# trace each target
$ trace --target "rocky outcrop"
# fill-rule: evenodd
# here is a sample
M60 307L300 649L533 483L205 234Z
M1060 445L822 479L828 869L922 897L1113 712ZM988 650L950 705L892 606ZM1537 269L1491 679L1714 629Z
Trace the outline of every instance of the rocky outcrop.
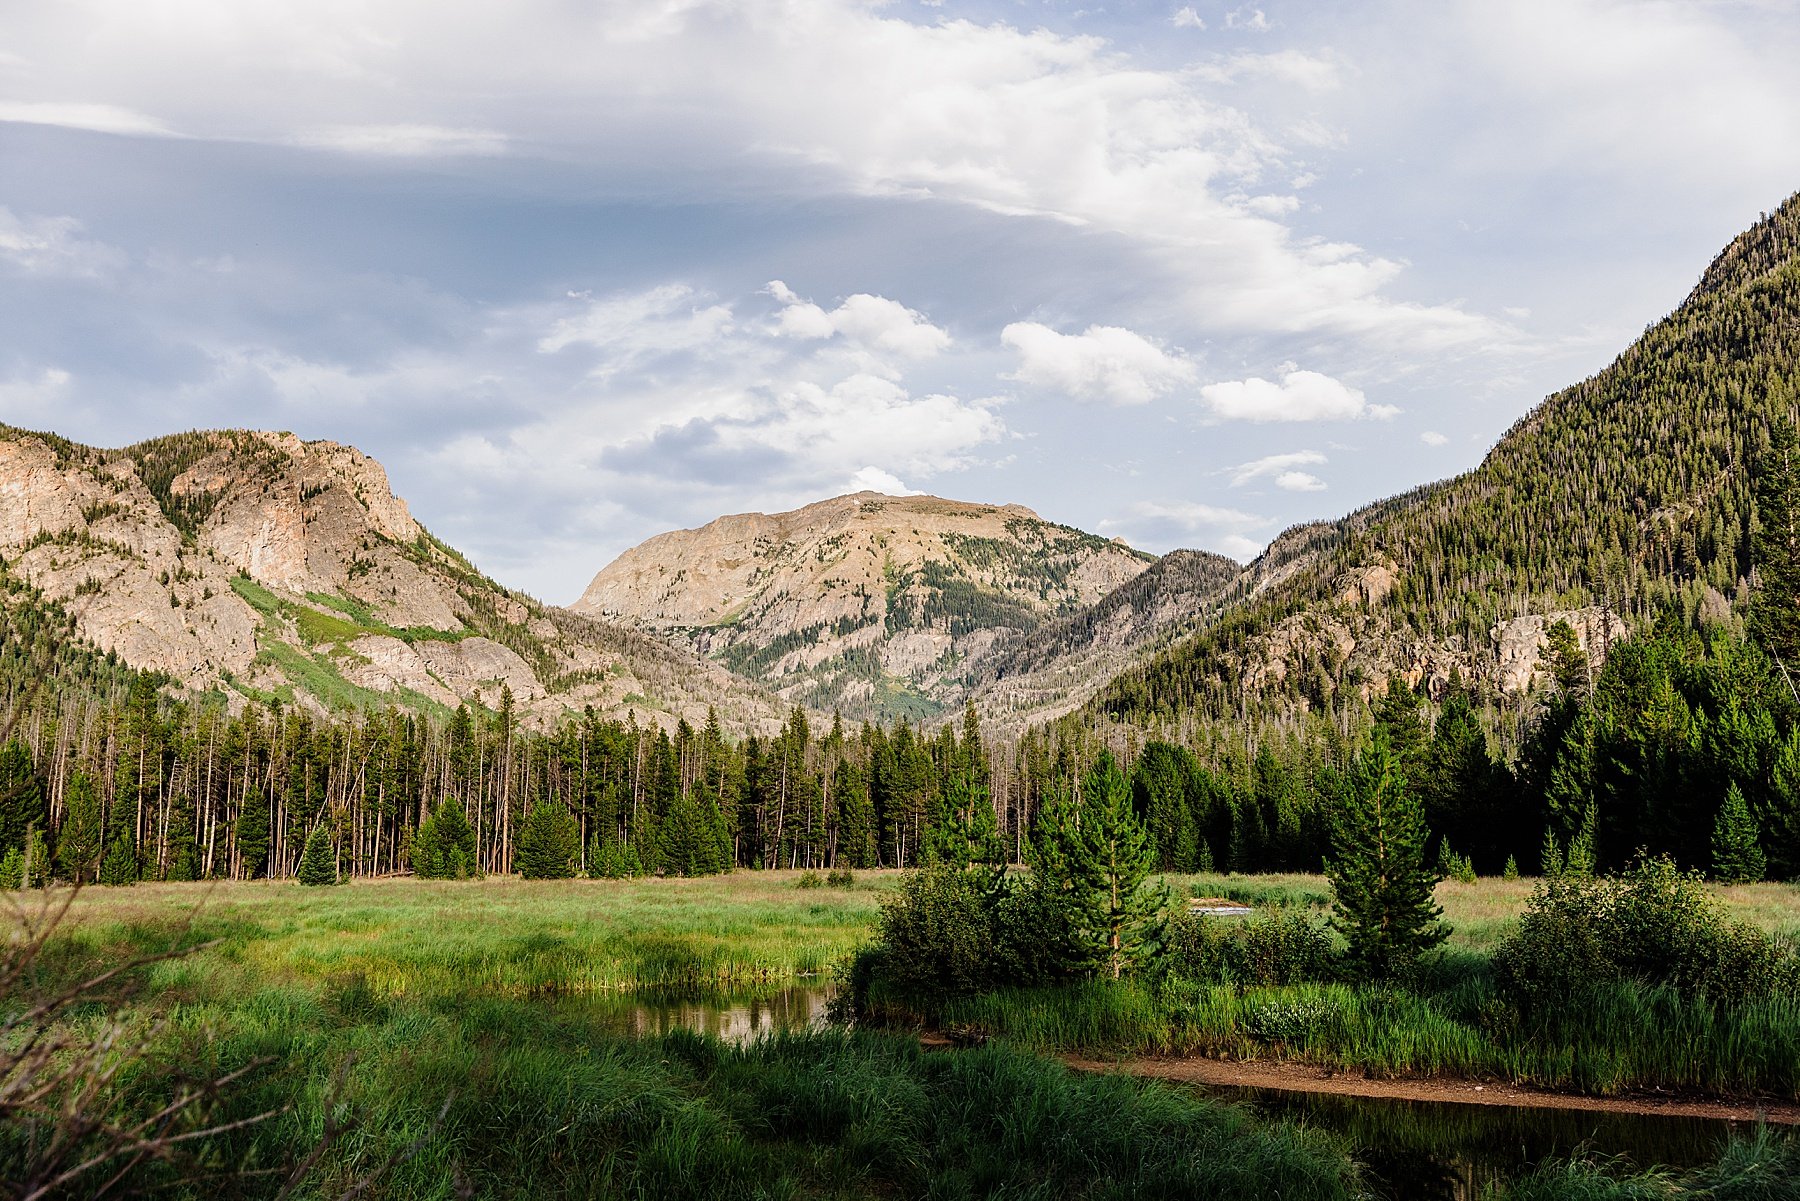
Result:
M1024 507L979 505L929 497L892 497L868 492L826 500L788 513L733 515L696 530L666 532L628 551L602 570L573 608L580 613L629 622L691 646L801 702L855 716L926 712L957 700L986 664L1045 623L1091 605L1144 572L1154 560L1130 547L1049 522Z
M0 426L0 553L9 571L73 613L79 635L137 667L166 673L181 688L221 690L234 705L274 696L321 712L390 702L432 713L468 702L493 708L509 689L525 720L545 727L584 709L671 725L681 717L703 721L709 704L718 705L722 722L742 730L778 725L782 707L774 698L715 665L678 654L655 639L549 608L500 587L429 535L394 493L380 464L353 448L281 434L234 431L183 434L111 452Z

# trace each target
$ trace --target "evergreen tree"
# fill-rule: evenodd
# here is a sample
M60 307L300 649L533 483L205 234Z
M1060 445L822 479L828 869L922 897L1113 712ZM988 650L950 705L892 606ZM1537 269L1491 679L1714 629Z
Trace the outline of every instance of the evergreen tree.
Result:
M130 826L115 822L100 864L98 883L111 886L123 886L135 884L139 878L135 844Z
M579 832L575 820L562 805L539 800L530 807L522 824L518 838L515 866L519 874L526 879L565 879L575 875L579 843Z
M422 878L449 879L464 879L476 874L475 836L459 801L446 797L420 825L412 846L412 862L414 873Z
M234 824L236 841L245 878L254 879L263 874L268 859L271 843L271 836L268 806L261 796L247 796Z
M53 866L48 845L43 832L34 825L28 832L23 857L23 882L25 887L44 887L50 883L53 872Z
M48 807L29 750L16 738L0 747L0 850L24 847L28 830L32 827L44 828L48 821Z
M1103 750L1084 778L1077 828L1064 838L1076 909L1093 933L1102 971L1114 978L1159 950L1160 934L1156 921L1167 902L1166 889L1143 887L1152 865L1150 840L1133 812L1129 784L1109 752Z
M1354 761L1334 823L1331 858L1325 866L1334 890L1334 926L1348 941L1350 962L1369 978L1389 978L1445 939L1450 931L1437 921L1442 912L1432 897L1438 877L1425 866L1426 830L1421 806L1408 790L1385 728L1377 725L1369 747Z
M1582 649L1576 630L1565 620L1559 620L1546 627L1542 661L1549 670L1558 689L1563 695L1577 697L1586 694L1589 680L1589 659Z
M1734 782L1729 788L1716 820L1711 843L1713 872L1714 878L1723 883L1731 884L1755 882L1763 878L1766 867L1765 858L1759 844L1759 834L1756 822L1739 787Z
M97 875L102 846L101 805L97 790L91 777L79 770L70 779L65 796L66 813L57 844L57 866L63 877L78 883L92 881Z
M1800 490L1800 454L1792 421L1784 413L1771 423L1769 447L1758 457L1755 481L1756 529L1751 543L1758 588L1753 596L1749 624L1753 636L1791 673L1800 672Z
M329 834L324 825L320 824L314 828L307 838L297 873L298 883L308 886L334 885L339 882L336 853Z
M13 847L0 856L0 890L15 891L25 887L25 867L22 847Z

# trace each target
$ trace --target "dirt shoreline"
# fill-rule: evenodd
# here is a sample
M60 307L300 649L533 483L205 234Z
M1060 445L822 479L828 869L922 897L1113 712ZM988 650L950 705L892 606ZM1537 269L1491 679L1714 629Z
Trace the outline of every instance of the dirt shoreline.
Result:
M1060 1057L1069 1067L1088 1072L1116 1072L1172 1082L1263 1089L1277 1091L1477 1105L1526 1107L1800 1125L1800 1105L1779 1101L1743 1102L1673 1095L1635 1094L1616 1097L1596 1097L1534 1089L1510 1083L1434 1077L1378 1079L1301 1062L1256 1060L1240 1061L1199 1058L1134 1058L1107 1060L1067 1054Z

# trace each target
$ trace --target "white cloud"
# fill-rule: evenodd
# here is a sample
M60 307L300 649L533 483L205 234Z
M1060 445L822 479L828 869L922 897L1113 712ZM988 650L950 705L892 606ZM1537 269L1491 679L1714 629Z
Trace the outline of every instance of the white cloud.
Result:
M1018 355L1017 371L1004 377L1030 386L1056 389L1078 399L1125 405L1141 405L1196 382L1197 368L1179 352L1169 352L1129 329L1096 325L1077 335L1064 335L1036 322L1017 322L1004 327L1000 340Z
M1278 382L1257 377L1209 384L1200 389L1201 397L1217 418L1258 422L1286 422L1355 419L1360 418L1389 419L1399 412L1389 405L1369 405L1363 392L1322 373L1301 370L1288 363L1282 367Z
M526 154L632 177L728 179L813 200L823 193L927 197L1001 214L1040 217L1119 237L1183 281L1185 313L1226 330L1339 331L1422 345L1468 344L1494 335L1493 323L1450 306L1398 302L1384 295L1402 265L1346 242L1297 233L1283 208L1247 202L1263 179L1302 173L1292 149L1339 136L1292 121L1275 130L1217 94L1205 70L1141 65L1102 38L954 19L920 23L865 0L664 0L651 6L620 0L593 7L546 0L444 10L411 0L369 6L273 0L225 8L200 0L122 6L103 0L70 0L9 13L8 36L42 92L76 99L13 105L14 116L133 132L327 146L363 154L403 156ZM1229 59L1219 69L1308 91L1336 85L1336 60L1290 49ZM1232 29L1266 30L1263 12L1246 6L1225 18Z
M1268 32L1272 27L1263 10L1246 5L1227 13L1225 17L1225 24L1228 29L1240 29L1256 32Z
M146 136L176 136L163 121L131 109L110 104L31 101L0 102L0 121L45 125L112 134Z
M655 353L704 350L715 345L733 329L734 317L730 306L704 303L692 287L684 284L669 284L640 293L597 300L585 295L571 296L586 306L581 312L557 318L547 333L538 341L538 349L550 354L579 344L607 352L615 369Z
M114 248L83 236L81 222L69 217L20 217L0 205L0 260L32 276L96 277L124 263L124 255Z
M1271 524L1267 518L1238 510L1194 502L1167 502L1143 501L1132 504L1124 517L1104 520L1098 524L1102 530L1124 534L1133 544L1168 547L1178 545L1194 545L1244 562L1260 553L1267 541L1251 537L1250 532L1264 528Z
M918 490L910 488L890 472L874 467L864 467L855 473L845 486L845 491L849 493L872 491L892 496L905 496L922 495Z
M783 304L775 329L783 336L805 340L818 340L840 335L857 347L878 354L917 360L933 356L951 346L951 336L919 313L885 297L862 293L854 294L829 313L816 304L802 299L781 281L772 281L764 291Z
M1229 469L1231 487L1241 487L1260 478L1277 477L1298 467L1320 465L1329 461L1322 452L1306 450L1272 455L1243 463Z
M1446 435L1436 431L1426 431L1421 433L1419 437L1421 442L1428 446L1439 447L1447 444L1449 440Z
M296 140L303 145L364 155L409 158L444 156L491 156L505 153L508 141L504 135L490 130L449 128L425 124L395 124L391 125L346 125L302 133Z
M1202 31L1206 29L1206 23L1193 6L1189 5L1176 11L1170 18L1170 24L1177 28L1190 28Z
M1276 486L1284 490L1298 492L1312 492L1325 490L1327 486L1324 481L1308 473L1296 471L1288 471L1277 475L1274 480Z

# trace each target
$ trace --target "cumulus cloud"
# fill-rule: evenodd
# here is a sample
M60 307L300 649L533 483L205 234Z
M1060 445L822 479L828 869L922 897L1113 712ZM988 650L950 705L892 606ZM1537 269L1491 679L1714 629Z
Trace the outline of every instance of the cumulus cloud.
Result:
M1421 433L1419 437L1421 442L1428 446L1437 447L1445 445L1449 440L1446 435L1436 431L1426 431Z
M730 306L708 302L687 284L668 284L643 292L595 300L589 293L570 296L582 306L577 312L557 318L538 342L538 349L551 354L579 344L605 353L606 371L618 371L651 355L671 352L704 350L712 347L733 330L734 316Z
M1190 28L1203 31L1207 28L1204 20L1192 5L1187 5L1176 11L1170 18L1170 23L1177 28Z
M1281 472L1273 481L1277 487L1287 491L1302 492L1312 492L1325 490L1327 486L1324 481L1308 473L1296 471Z
M1259 377L1208 384L1200 389L1201 398L1216 417L1256 422L1288 422L1355 419L1361 418L1388 419L1399 413L1393 406L1368 404L1364 393L1322 373L1301 370L1290 363L1282 367L1278 380L1272 381Z
M1142 405L1194 382L1198 371L1181 353L1168 351L1139 334L1121 327L1093 325L1080 334L1063 334L1036 322L1020 322L1007 325L1001 334L1002 343L1017 354L1018 368L1006 378L1031 386L1057 390L1081 400L1102 401L1118 405Z
M864 467L855 473L845 486L845 491L849 493L872 491L892 496L907 496L920 495L919 490L910 488L890 472L874 467Z
M784 305L776 319L776 330L783 336L805 340L825 339L840 334L849 344L876 353L910 359L930 358L952 345L949 334L922 315L891 299L865 293L852 294L831 312L798 296L783 281L772 281L765 290Z
M1213 551L1243 562L1260 554L1267 541L1252 537L1250 533L1270 526L1270 519L1240 510L1187 501L1169 502L1144 501L1134 503L1122 517L1108 519L1099 523L1101 530L1122 534L1134 544L1156 547L1193 546Z
M1397 302L1383 294L1402 266L1350 243L1296 232L1282 212L1241 202L1263 177L1292 175L1320 132L1291 122L1274 131L1214 92L1220 78L1203 70L1137 63L1102 38L956 19L922 23L862 0L677 0L652 6L613 2L597 12L551 0L459 9L455 21L427 4L359 5L352 21L335 7L282 0L234 9L228 22L197 0L145 7L73 0L12 13L7 35L48 100L11 108L12 116L135 133L324 146L365 155L427 157L524 153L618 172L753 175L759 187L803 195L919 196L1012 216L1041 217L1120 237L1186 280L1188 312L1228 329L1330 330L1449 344L1491 337L1494 323L1449 306ZM1292 50L1230 59L1219 69L1307 90L1333 86L1333 61ZM1224 18L1232 30L1267 30L1262 11L1244 6Z
M1307 450L1267 456L1240 464L1228 470L1231 487L1242 487L1258 479L1272 478L1279 487L1297 491L1316 490L1324 486L1311 476L1295 470L1300 467L1318 465L1328 462L1327 456L1320 452ZM1305 481L1313 481L1316 487L1308 487Z
M69 217L21 217L0 205L0 261L28 275L49 276L95 277L122 264L125 256L117 249L84 236L81 222Z

